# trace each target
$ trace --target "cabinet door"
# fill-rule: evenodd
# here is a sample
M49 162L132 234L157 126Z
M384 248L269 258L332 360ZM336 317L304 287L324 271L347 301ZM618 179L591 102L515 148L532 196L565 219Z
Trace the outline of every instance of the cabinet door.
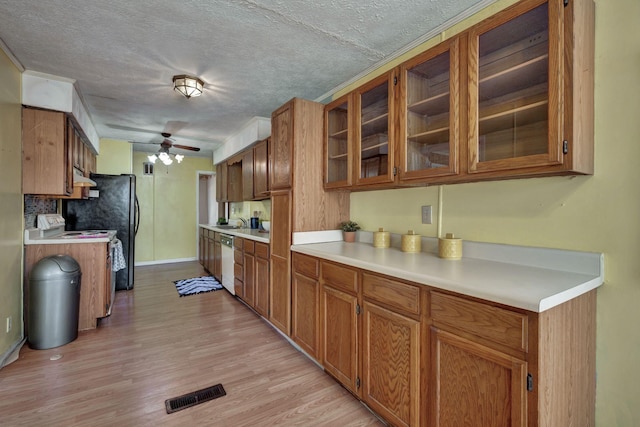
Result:
M228 202L227 185L227 165L226 161L216 165L216 200L219 202Z
M469 30L469 83L469 149L468 167L470 173L494 171L561 164L563 159L562 110L562 82L563 66L562 59L563 39L561 34L562 2L558 1L544 2L534 0L522 2Z
M400 180L424 179L429 177L455 174L458 170L458 141L460 129L459 122L460 98L459 83L459 40L456 38L431 49L403 64L400 73L399 113L400 132L398 136L399 146L399 174Z
M255 293L254 306L257 312L267 319L269 316L269 261L267 258L263 258L256 256L255 263Z
M338 188L351 186L352 181L352 167L353 163L352 146L352 135L353 131L352 114L352 95L348 94L326 105L324 112L325 117L324 130L324 184L325 188Z
M213 274L215 265L214 261L215 249L215 243L212 237L213 233L212 231L209 231L209 235L207 239L207 269L210 274Z
M235 157L227 162L227 177L226 181L227 185L227 202L243 202L243 176L242 157Z
M244 301L248 304L253 307L255 303L254 301L255 289L255 258L253 254L249 254L245 252L243 255L243 263Z
M291 196L289 191L272 193L271 201L271 229L270 286L269 321L290 337L291 331L291 302L290 261L291 231Z
M375 79L354 91L355 117L355 163L356 185L390 183L394 181L394 122L394 110L390 107L393 96L394 82L398 82L393 71Z
M268 158L269 138L258 143L253 149L253 185L254 199L261 200L269 197L269 163Z
M292 278L292 339L308 354L315 359L319 358L318 350L319 344L319 282L317 278L311 278L299 273L295 269L295 258L294 261L294 272Z
M464 425L506 427L526 426L526 416L527 410L525 389L527 366L526 362L498 351L437 328L431 327L431 366L430 381L431 425L439 427L449 426L454 427Z
M270 189L274 190L291 188L292 180L293 137L293 110L296 100L292 100L281 107L272 114L272 132L269 156L271 162L271 166L269 175Z
M253 200L254 196L254 170L253 149L249 149L244 152L242 159L242 201L248 201Z
M321 317L322 355L321 362L325 369L329 373L354 394L359 395L358 360L357 297L335 289L323 283L321 289Z
M420 384L420 322L393 312L366 301L363 305L363 383L362 398L370 407L394 425L403 426L418 426L420 422L420 405L421 401Z

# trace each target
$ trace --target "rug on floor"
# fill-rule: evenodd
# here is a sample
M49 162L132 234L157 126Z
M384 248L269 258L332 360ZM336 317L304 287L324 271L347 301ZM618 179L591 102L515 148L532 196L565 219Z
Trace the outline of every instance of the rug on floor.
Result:
M174 281L177 290L181 297L191 295L209 292L219 290L223 288L222 284L213 277L211 276L202 276L193 278Z

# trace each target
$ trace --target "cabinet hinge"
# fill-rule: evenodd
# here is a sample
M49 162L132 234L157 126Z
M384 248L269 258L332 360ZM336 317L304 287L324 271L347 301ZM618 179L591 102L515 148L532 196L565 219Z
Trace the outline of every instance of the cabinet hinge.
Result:
M569 0L564 0L564 7L567 7L569 4Z
M359 389L361 385L361 381L359 377L357 377L356 380L356 388L358 388Z
M393 176L397 176L398 170L398 168L394 166L393 171Z
M356 309L355 307L356 313L358 316L361 312L361 308L359 304L356 304Z
M394 76L393 83L395 85L397 85L398 81L398 77L396 76Z
M527 376L527 385L526 383L527 391L531 392L532 390L533 392L533 378L532 374L528 373Z
M563 143L563 154L567 154L568 152L568 140L564 140Z

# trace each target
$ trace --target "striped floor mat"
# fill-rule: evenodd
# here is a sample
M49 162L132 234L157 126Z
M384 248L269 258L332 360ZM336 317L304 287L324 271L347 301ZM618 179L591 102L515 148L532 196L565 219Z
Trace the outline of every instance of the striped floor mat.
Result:
M215 291L223 288L222 284L213 277L211 276L203 276L194 278L179 280L174 282L177 290L181 297L190 295Z

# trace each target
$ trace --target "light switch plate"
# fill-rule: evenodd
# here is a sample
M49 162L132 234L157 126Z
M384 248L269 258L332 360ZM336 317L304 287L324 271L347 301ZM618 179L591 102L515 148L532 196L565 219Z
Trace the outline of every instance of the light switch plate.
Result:
M423 206L421 207L422 215L422 224L432 224L432 206L430 205L426 205L428 206Z

